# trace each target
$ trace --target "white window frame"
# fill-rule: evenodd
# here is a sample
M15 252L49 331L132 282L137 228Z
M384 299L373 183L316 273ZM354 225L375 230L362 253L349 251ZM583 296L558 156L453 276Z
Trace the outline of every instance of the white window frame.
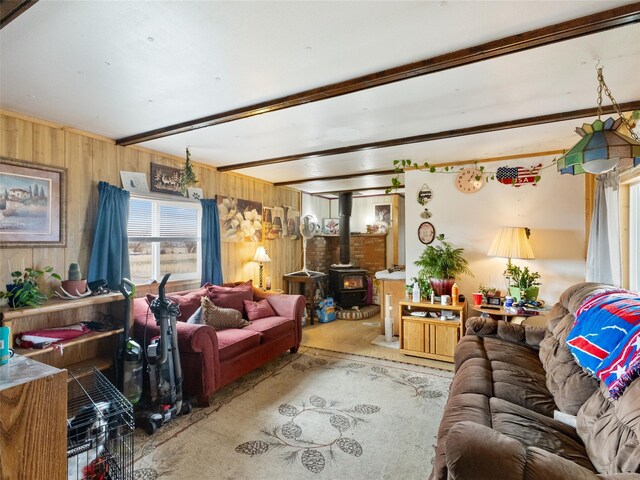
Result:
M151 274L151 281L160 281L162 276L160 269L160 242L186 241L196 241L198 253L197 260L197 271L188 273L172 274L169 281L190 280L200 280L202 271L202 241L201 237L202 209L200 202L192 200L176 198L162 195L150 195L130 194L131 199L136 199L148 201L152 202L151 236L132 236L128 237L128 242L147 242L151 244L152 269ZM160 227L159 218L161 206L168 206L185 207L185 204L193 204L194 209L197 210L197 238L192 237L160 236Z
M640 291L640 201L640 182L629 185L629 276L629 288L633 291Z

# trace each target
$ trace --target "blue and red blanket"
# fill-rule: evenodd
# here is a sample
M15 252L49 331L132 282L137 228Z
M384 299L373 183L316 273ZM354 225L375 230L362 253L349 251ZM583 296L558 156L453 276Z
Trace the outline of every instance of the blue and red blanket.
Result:
M586 300L576 313L576 320L567 340L567 344L578 363L605 383L613 399L619 398L627 386L636 378L640 377L640 296L631 292L616 290L596 294Z

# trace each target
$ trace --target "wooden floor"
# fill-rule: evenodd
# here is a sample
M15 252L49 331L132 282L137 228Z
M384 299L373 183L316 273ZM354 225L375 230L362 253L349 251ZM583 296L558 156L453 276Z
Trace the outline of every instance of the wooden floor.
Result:
M313 326L309 325L303 327L302 345L315 348L379 358L413 364L448 370L453 370L453 364L439 361L404 355L395 349L383 347L371 344L371 341L380 335L380 314L371 318L362 320L336 320L330 323L322 324L316 322Z

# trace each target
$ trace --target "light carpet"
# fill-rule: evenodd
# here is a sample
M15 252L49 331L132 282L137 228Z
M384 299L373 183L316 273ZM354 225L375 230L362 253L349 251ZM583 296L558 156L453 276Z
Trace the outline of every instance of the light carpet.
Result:
M447 398L452 372L353 355L301 347L300 352L279 357L214 394L211 406L170 422L149 438L140 428L135 433L135 480L170 479L425 479L431 473L437 429Z
M395 349L400 349L400 341L398 337L393 337L393 341L387 343L385 335L380 335L372 340L371 344L383 347Z

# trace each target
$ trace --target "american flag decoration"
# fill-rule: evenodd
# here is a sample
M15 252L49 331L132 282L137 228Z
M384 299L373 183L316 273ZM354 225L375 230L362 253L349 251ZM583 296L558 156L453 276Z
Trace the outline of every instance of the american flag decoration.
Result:
M540 178L538 174L543 164L539 164L536 166L529 169L521 167L499 167L496 174L496 178L499 182L507 185L511 185L518 188L524 184L531 184L536 185Z

